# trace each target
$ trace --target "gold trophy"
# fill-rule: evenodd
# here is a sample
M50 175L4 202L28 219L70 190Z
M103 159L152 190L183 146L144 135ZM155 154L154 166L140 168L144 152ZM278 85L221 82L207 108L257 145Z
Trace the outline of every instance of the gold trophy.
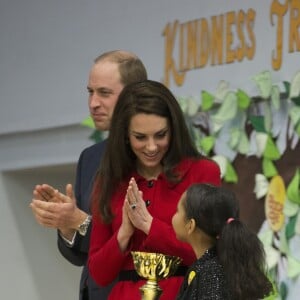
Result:
M157 253L153 253L133 251L130 253L132 254L135 270L137 271L138 275L146 279L147 281L144 285L140 287L141 294L142 296L142 300L158 300L163 290L159 287L158 282L161 279L167 278L175 273L182 260L178 257Z

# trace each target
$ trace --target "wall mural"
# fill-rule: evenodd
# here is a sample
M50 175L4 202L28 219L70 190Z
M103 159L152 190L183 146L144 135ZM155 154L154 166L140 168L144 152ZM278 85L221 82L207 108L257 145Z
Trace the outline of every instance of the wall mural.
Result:
M264 71L252 77L252 81L259 92L257 96L251 98L242 88L235 90L231 89L229 82L221 81L214 93L203 89L200 100L193 97L178 97L179 103L185 115L187 124L199 150L217 162L220 166L223 185L235 191L240 201L241 213L241 218L248 226L257 231L265 247L270 274L276 285L282 299L287 299L288 289L284 277L279 276L279 265L285 264L287 278L296 279L300 274L300 254L299 250L300 240L300 111L300 70L291 80L276 84L272 83L271 71ZM102 139L101 133L94 130L90 138L96 142ZM81 122L85 126L95 128L90 117Z
M251 78L258 92L254 97L248 95L242 87L234 90L230 88L230 82L221 80L215 91L202 90L200 100L193 97L178 97L192 135L200 151L214 159L221 166L223 185L235 191L239 199L241 210L241 219L257 232L265 247L270 274L278 290L278 295L273 299L287 299L289 282L297 282L300 272L300 145L299 141L300 131L300 71L287 80L276 84L272 82L272 73L267 69ZM296 0L274 1L270 2L269 11L265 15L269 17L270 32L275 38L275 44L264 44L264 40L257 40L255 29L257 13L255 9L234 9L224 13L181 23L176 20L167 24L163 31L165 47L164 83L168 86L173 82L177 86L184 85L188 71L255 60L255 56L261 46L270 48L270 70L279 71L284 63L283 56L300 52L300 2Z
M271 277L278 292L267 299L288 299L291 282L300 283L300 139L300 70L291 77L275 84L272 80L272 71L278 71L282 67L284 55L300 52L300 2L296 0L288 0L281 2L275 0L270 3L270 9L267 13L275 39L275 44L270 46L270 70L264 70L252 76L250 84L258 94L250 96L243 87L232 89L229 81L221 80L214 91L204 90L200 91L200 97L177 97L184 114L190 133L195 141L199 151L215 160L220 166L223 185L234 191L240 202L240 218L258 234L264 245L267 255L267 261ZM229 11L225 13L181 23L177 20L167 23L162 32L164 40L164 84L169 87L172 81L177 86L184 86L188 71L254 60L259 47L254 27L257 13L253 8ZM105 137L94 129L90 138L97 142ZM88 127L95 128L90 117L81 123Z
M228 82L222 80L214 93L203 90L201 94L201 105L197 105L197 101L193 97L186 98L182 97L178 99L184 112L192 135L200 151L215 160L220 166L224 185L235 191L240 202L241 212L241 219L256 231L263 242L267 255L267 261L271 277L275 283L279 294L269 299L287 299L288 293L288 286L285 282L286 278L295 280L299 277L300 269L300 172L300 72L297 72L290 82L284 81L281 85L272 83L271 72L263 71L252 78L253 82L257 87L259 94L251 98L243 89L231 90Z

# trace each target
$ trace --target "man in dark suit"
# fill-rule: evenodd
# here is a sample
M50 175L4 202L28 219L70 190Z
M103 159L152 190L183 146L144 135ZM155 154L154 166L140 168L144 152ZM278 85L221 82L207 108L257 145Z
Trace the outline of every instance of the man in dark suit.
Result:
M83 150L80 156L77 167L75 190L75 197L73 194L72 184L67 184L66 189L66 201L59 203L51 201L52 197L51 194L56 190L48 185L37 185L33 193L34 197L30 206L38 223L44 226L57 229L58 231L58 248L62 255L71 263L78 266L83 266L82 274L80 284L80 300L94 300L107 299L111 286L107 287L100 287L95 284L90 276L86 265L89 247L91 223L90 206L90 196L94 177L100 162L105 146L105 141L103 141ZM138 81L147 79L146 69L140 59L132 53L121 50L118 50L105 53L96 58L90 71L87 89L89 94L89 108L91 116L97 129L103 131L109 130L110 122L116 102L120 93L125 85ZM72 202L68 201L71 197Z

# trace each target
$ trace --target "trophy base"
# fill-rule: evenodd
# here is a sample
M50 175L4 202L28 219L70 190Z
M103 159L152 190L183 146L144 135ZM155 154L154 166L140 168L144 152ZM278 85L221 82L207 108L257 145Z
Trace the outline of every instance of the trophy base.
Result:
M162 292L162 290L158 285L157 281L149 280L140 288L140 289L142 297L142 300L157 300L159 299Z

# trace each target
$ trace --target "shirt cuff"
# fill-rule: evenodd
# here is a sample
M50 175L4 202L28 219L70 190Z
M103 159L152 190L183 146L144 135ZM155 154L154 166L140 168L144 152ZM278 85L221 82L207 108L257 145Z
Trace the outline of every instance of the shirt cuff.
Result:
M75 243L75 239L77 235L77 231L76 230L71 240L68 239L63 236L60 232L61 231L58 231L60 236L64 241L67 246L71 248L73 247Z

